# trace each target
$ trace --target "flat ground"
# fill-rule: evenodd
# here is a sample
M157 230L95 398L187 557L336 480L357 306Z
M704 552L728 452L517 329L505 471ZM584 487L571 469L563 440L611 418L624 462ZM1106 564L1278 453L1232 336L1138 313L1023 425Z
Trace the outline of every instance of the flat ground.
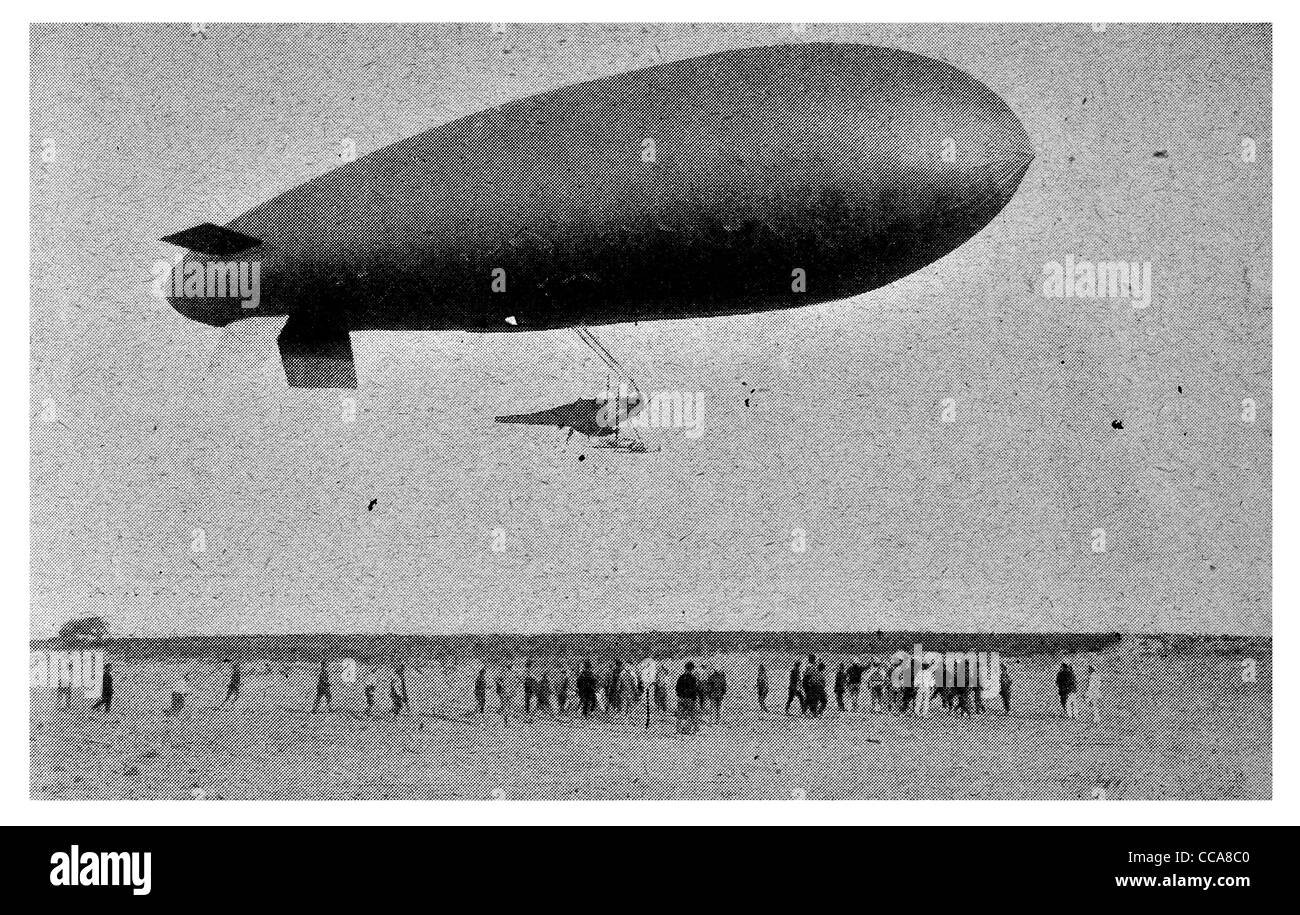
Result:
M1271 658L1258 658L1258 681L1243 682L1241 657L1208 653L1100 655L1105 681L1103 724L1060 719L1052 681L1057 660L1045 657L1014 659L1013 711L960 720L942 713L927 719L834 710L817 720L781 715L791 657L732 653L711 660L727 670L731 687L723 720L684 737L658 715L646 731L643 705L633 717L611 714L594 719L537 715L531 721L474 714L471 684L478 665L426 666L407 674L413 712L398 719L365 716L360 684L334 683L335 712L310 713L316 674L306 665L246 676L240 702L219 711L227 674L214 662L113 661L117 687L112 715L89 712L90 700L78 696L72 712L56 710L52 690L31 690L31 795L37 799L207 798L211 799L566 798L737 799L923 798L1090 799L1101 785L1109 799L1255 799L1271 797ZM172 716L167 685L184 669L197 684L188 710ZM752 683L760 660L771 670L770 714L758 711ZM387 672L383 672L377 704L386 706Z

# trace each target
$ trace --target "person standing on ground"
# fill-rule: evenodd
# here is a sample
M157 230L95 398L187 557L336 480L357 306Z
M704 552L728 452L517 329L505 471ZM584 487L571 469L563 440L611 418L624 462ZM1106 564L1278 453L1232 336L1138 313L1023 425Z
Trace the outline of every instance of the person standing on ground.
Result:
M487 684L486 679L487 675L485 667L482 667L475 681L474 690L474 695L477 707L478 714L482 715L485 711L487 691Z
M1001 663L999 677L999 692L1006 716L1010 714L1010 692L1012 684L1012 679L1005 663Z
M580 704L581 716L588 719L596 708L596 693L597 683L590 659L584 661L583 668L576 681L576 688Z
M980 698L981 688L977 678L968 671L965 681L965 685L960 688L958 700L967 717L982 713L982 702Z
M561 678L557 690L557 713L563 715L565 711L571 686L567 666L561 669Z
M676 685L676 693L678 700L677 716L679 733L693 733L698 727L697 715L699 704L699 682L694 672L695 668L694 663L688 661L685 665L683 674L679 676Z
M523 685L524 703L523 711L526 716L531 714L532 710L532 704L537 692L538 683L532 671L532 659L526 659L524 667Z
M847 668L845 663L841 662L835 675L834 688L837 701L837 705L839 713L844 713L846 709L844 698L847 691Z
M768 692L768 680L767 671L765 665L760 663L757 676L756 691L758 699L759 707L762 712L767 713L766 699Z
M1063 661L1056 677L1056 683L1064 716L1068 718L1077 718L1077 681L1075 673L1071 665L1067 662Z
M231 667L231 674L226 694L218 708L224 707L227 703L238 699L241 691L241 674L240 667L237 661L232 660L228 662Z
M506 662L503 670L496 680L496 688L500 703L500 711L503 721L503 726L508 724L508 717L513 708L516 690L515 677L512 663Z
M114 684L111 669L111 663L105 663L103 669L100 698L92 707L92 711L103 708L107 715L110 711ZM69 710L71 703L71 694L69 685Z
M884 697L885 677L885 671L883 665L874 662L868 676L868 687L870 691L870 708L873 713L883 713L885 709Z
M607 672L604 685L607 708L617 712L621 711L622 707L620 689L622 661L616 658L610 665Z
M937 681L929 663L923 665L915 681L914 712L919 717L928 717L930 708L931 697Z
M802 661L797 659L790 672L789 681L789 690L787 702L785 709L785 714L789 715L792 704L798 699L800 714L804 713L806 707L802 687L803 676L802 671Z
M696 692L698 711L702 716L707 710L709 699L707 692L708 677L712 674L703 667L697 667L695 674L698 685Z
M328 671L327 662L322 660L320 664L316 694L312 709L313 714L317 711L321 700L324 699L327 705L327 709L332 712L332 697Z
M549 671L544 670L540 679L537 683L537 707L539 711L544 711L549 714L552 709L552 700L551 702L552 689L549 677Z
M846 676L849 698L849 709L854 713L859 712L859 701L863 677L865 672L864 667L856 656L848 667Z
M640 695L639 690L640 681L638 676L630 665L623 665L619 672L619 692L623 710L630 716L635 716L638 712Z
M392 706L392 715L397 718L406 704L405 691L401 676L402 667L399 665L392 676L390 676L390 699Z
M805 670L803 685L802 683L806 714L810 717L819 717L823 708L825 696L824 663L816 662L811 655L810 660Z
M727 687L725 673L722 669L717 668L710 673L707 685L708 697L713 707L715 724L720 722L724 699Z
M1086 677L1084 695L1085 707L1091 714L1094 724L1099 725L1101 721L1100 704L1100 674L1094 665L1089 664Z

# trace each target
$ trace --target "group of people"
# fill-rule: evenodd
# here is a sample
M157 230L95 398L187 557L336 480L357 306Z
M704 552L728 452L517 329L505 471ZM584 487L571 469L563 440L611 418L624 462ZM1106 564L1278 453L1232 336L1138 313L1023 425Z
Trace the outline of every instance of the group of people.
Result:
M1056 683L1063 716L1076 720L1079 716L1078 679L1073 666L1067 661L1062 661L1061 666L1056 675ZM1095 724L1101 724L1100 674L1095 665L1089 663L1085 677L1084 698L1086 708Z
M940 682L941 673L933 663L920 664L909 670L910 659L894 658L892 662L864 661L855 658L840 663L831 682L838 711L856 713L862 708L871 712L928 717L932 710L945 710L960 717L985 713L984 686L976 672L954 683ZM793 664L789 674L785 714L790 715L797 704L799 715L819 718L829 706L826 664L813 653ZM1010 714L1012 678L1005 665L1001 665L997 687L1005 714ZM765 665L759 665L757 692L760 710L767 712L768 676Z
M840 712L868 711L925 717L942 710L962 718L985 713L985 686L978 675L965 677L956 684L941 682L934 663L921 664L899 657L889 661L850 659L840 663L828 688L827 664L813 653L795 662L789 673L786 712L817 719L827 711L831 691ZM572 671L563 665L540 669L529 658L518 673L508 660L492 681L498 711L506 722L517 710L528 716L537 713L566 714L573 707L584 718L599 714L636 714L645 704L665 716L669 715L668 664L656 663L654 676L647 681L641 670L614 658L599 676L588 659ZM720 666L700 671L694 662L686 662L675 685L675 714L684 731L691 730L709 713L720 723L728 687L726 673ZM1054 678L1064 718L1080 718L1079 680L1072 663L1064 659ZM1095 724L1101 724L1100 671L1090 662L1084 676L1083 705ZM405 664L396 664L388 679L392 715L397 716L410 707ZM328 662L321 660L311 712L317 712L322 704L333 712L333 693ZM1005 663L998 665L996 689L1005 715L1011 712L1012 677ZM182 673L171 686L171 712L182 712L191 689L189 674ZM242 686L241 665L227 659L231 675L220 708L239 699ZM367 715L374 713L379 680L378 669L370 667L362 683ZM489 693L488 670L482 666L474 683L474 699L480 715L487 710ZM110 711L114 689L111 665L104 665L100 698L91 709ZM759 664L755 687L759 709L767 714L769 686L767 665ZM59 705L71 708L71 690L59 685Z
M586 718L599 714L637 715L645 704L667 715L669 700L667 667L657 664L654 677L647 680L640 670L618 659L611 660L600 675L588 658L572 671L565 667L538 669L529 658L518 673L508 660L491 683L496 697L496 711L506 720L518 710L527 716L536 713L565 714L576 705L577 713ZM684 698L688 697L693 717L711 709L715 721L720 720L727 687L725 670L713 669L701 675L693 662L687 662L676 688L680 712ZM489 675L486 667L482 667L474 682L474 698L478 713L486 713L489 697Z

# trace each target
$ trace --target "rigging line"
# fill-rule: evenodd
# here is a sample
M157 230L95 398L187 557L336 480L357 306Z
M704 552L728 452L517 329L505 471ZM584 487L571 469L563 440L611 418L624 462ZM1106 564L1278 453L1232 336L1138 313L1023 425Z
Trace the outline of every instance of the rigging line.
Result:
M630 392L640 399L640 391L635 381L623 366L593 334L585 327L579 326L574 329L581 339L615 372L628 383Z

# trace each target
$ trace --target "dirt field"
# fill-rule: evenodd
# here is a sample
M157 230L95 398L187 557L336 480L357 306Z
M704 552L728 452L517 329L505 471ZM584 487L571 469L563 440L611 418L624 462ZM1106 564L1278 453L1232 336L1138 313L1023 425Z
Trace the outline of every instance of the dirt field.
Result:
M399 718L367 717L360 684L334 683L335 712L310 713L316 674L307 663L245 675L241 700L219 711L229 670L211 661L129 661L109 655L117 682L112 715L90 712L91 700L77 695L72 712L56 710L53 690L32 688L31 697L31 795L37 799L180 799L567 798L736 799L911 798L1092 799L1100 786L1109 799L1247 799L1271 797L1271 658L1258 658L1258 682L1243 682L1241 656L1175 652L1163 657L1135 653L1099 655L1105 678L1103 723L1061 719L1052 680L1058 661L1049 657L1013 658L1013 711L957 720L943 711L928 719L836 711L834 695L825 716L815 720L781 715L792 655L733 653L706 660L727 670L730 687L723 720L684 737L657 714L647 733L643 703L630 717L611 713L587 721L570 713L509 720L473 713L472 683L479 664L426 665L407 672L412 712ZM187 669L196 685L188 709L172 716L168 684ZM770 676L769 714L758 712L753 683L761 660ZM387 670L380 673L377 707L387 708ZM827 656L830 679L841 657Z

